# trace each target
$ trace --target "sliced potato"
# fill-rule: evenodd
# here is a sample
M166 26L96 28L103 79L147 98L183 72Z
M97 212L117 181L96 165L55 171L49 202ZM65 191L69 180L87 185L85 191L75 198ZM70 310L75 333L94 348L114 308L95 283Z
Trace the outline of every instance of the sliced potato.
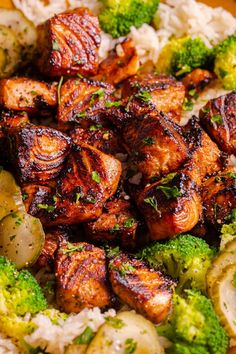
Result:
M100 328L88 348L86 354L115 354L119 353L152 354L163 354L164 350L160 344L157 332L153 324L142 316L130 311L120 313L109 321L109 320L103 325Z
M3 67L0 72L0 78L8 77L9 76L13 74L14 72L18 67L21 61L21 50L22 48L20 44L14 31L5 26L1 25L0 26L0 48L3 50L2 55L5 55L4 62L5 60L5 64Z
M219 254L215 259L212 264L207 273L207 283L208 293L210 297L212 297L212 293L215 286L215 285L221 276L223 269L229 265L236 263L236 239L234 239L226 244L225 248Z
M40 220L26 213L19 211L10 214L3 218L0 223L0 255L8 258L12 261L16 263L18 269L29 266L35 262L40 254L44 244L45 236Z
M6 59L6 55L4 49L0 48L0 72L3 72L5 69L7 61Z
M215 310L220 320L222 325L225 329L231 338L236 339L236 324L235 320L236 318L236 286L235 282L236 268L236 262L235 264L227 266L223 271L219 279L212 290L212 302L213 300Z
M37 33L34 24L28 19L24 15L20 10L14 9L10 9L0 8L0 25L3 25L14 31L20 44L22 45L23 49L23 59L27 58L31 59L36 46Z
M3 169L1 170L0 171L0 192L14 194L19 192L20 190L20 188L16 183L15 179L11 173Z
M7 215L15 211L22 210L24 211L24 208L21 195L20 191L19 193L14 195L9 193L4 192L0 192L0 220L1 220Z

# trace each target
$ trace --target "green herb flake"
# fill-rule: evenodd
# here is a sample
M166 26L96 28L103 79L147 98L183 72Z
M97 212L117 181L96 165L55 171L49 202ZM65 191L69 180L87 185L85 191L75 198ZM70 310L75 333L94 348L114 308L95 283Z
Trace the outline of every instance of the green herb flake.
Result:
M39 203L38 205L37 203L37 207L40 209L43 209L47 211L49 213L53 212L55 210L55 206L46 204L43 204Z
M90 204L94 204L98 201L92 196L88 195L84 200L85 202Z
M221 116L222 115L216 114L218 115L213 115L211 119L212 124L213 123L216 123L220 125L224 124L223 123L223 120Z
M183 110L188 111L192 111L194 106L194 103L192 101L185 97L184 99L183 108L182 106Z
M147 145L151 145L155 144L155 141L153 137L146 137L148 138L144 138L142 141L143 143Z
M164 193L167 198L168 199L180 197L182 195L181 191L175 186L173 187L161 186L161 185L156 187L157 190L161 190Z
M210 112L210 108L206 107L204 108L202 108L202 112L205 113L209 113Z
M236 180L236 173L230 171L230 172L225 173L233 180Z
M121 105L122 101L108 101L105 103L105 107L107 108L116 107Z
M101 129L103 126L100 124L96 124L98 125L91 125L89 128L90 131L95 131Z
M28 197L28 193L23 193L22 195L22 199L23 201L27 199Z
M60 51L61 48L57 40L54 40L52 43L52 49L56 51Z
M87 326L85 330L74 340L74 343L80 345L85 344L89 344L95 335L95 334L92 329L88 326Z
M32 90L30 93L33 95L38 95L38 93L37 92Z
M76 118L81 118L86 116L87 112L86 111L82 111L82 112L76 114Z
M135 93L135 97L139 99L144 102L148 103L151 99L152 98L151 94L147 91L142 91L140 92L136 94Z
M112 258L118 256L120 252L120 250L119 246L113 247L113 248L108 246L108 245L104 247L105 249L106 255L108 258Z
M62 75L61 77L58 84L57 90L58 104L62 103L61 102L61 88L64 78Z
M155 196L147 198L146 199L145 197L144 202L148 204L152 207L157 211L158 211L157 201L155 197Z
M79 201L82 195L80 194L82 193L76 193L75 201L76 205Z
M106 323L110 326L116 329L120 329L124 327L125 325L124 321L123 320L116 317L108 316L106 316L105 319Z
M125 354L131 354L135 352L137 348L137 343L138 342L134 341L135 340L131 338L127 338L125 342Z
M115 224L111 230L110 231L111 235L112 234L120 230L120 228L119 224Z
M134 272L136 270L135 267L133 267L130 263L126 262L127 263L123 263L119 268L115 269L119 272L120 276L124 277L128 274L130 274Z
M129 228L133 226L135 222L136 221L132 218L128 218L130 219L125 220L123 224L125 228Z
M160 184L167 184L173 180L173 179L177 174L175 171L174 173L170 173L165 177L164 177L160 180Z
M69 242L68 241L67 246L64 250L63 248L62 252L63 254L67 254L70 255L70 254L78 251L79 252L85 251L84 250L84 245L75 245Z
M91 96L90 105L91 106L94 104L96 97L98 100L99 101L104 98L105 94L104 90L103 88L99 88L98 90L94 92Z
M96 171L92 171L92 175L90 176L92 176L92 180L97 183L99 184L101 181L101 179L99 173Z

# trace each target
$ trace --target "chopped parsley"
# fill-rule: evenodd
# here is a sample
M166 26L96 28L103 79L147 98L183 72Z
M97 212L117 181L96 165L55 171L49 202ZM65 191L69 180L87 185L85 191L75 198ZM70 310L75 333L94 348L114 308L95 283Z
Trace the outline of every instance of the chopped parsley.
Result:
M94 103L96 98L98 98L99 101L104 98L105 94L104 90L103 88L99 88L98 90L94 92L91 96L90 105L91 107Z
M12 218L16 219L15 223L18 227L19 226L22 224L23 220L18 216L17 212L12 212L11 215Z
M155 139L154 141L153 137L146 137L148 138L144 138L142 141L144 144L149 145L153 145L155 143Z
M61 48L60 45L57 40L54 40L52 43L52 49L56 51L60 51Z
M123 353L128 354L132 354L136 351L137 347L137 343L138 342L134 341L135 340L131 338L127 338L125 342L125 352Z
M135 97L139 99L144 102L148 103L151 99L152 98L151 94L147 91L142 91L140 92L136 94L135 93Z
M197 100L197 99L199 96L196 90L197 89L191 89L193 90L189 90L188 94L196 100Z
M132 218L127 219L126 222L125 220L123 224L125 228L129 228L133 226L135 222L136 221Z
M106 255L108 258L112 258L119 255L120 251L120 250L119 246L113 247L115 248L110 247L107 245L103 248L105 248Z
M82 194L77 192L76 194L75 201L76 205L78 203L82 195L80 195Z
M119 224L115 224L111 230L110 231L111 235L112 234L120 230L120 228Z
M194 103L192 101L185 97L184 100L183 106L183 110L188 111L192 111L194 106Z
M165 177L163 177L160 181L161 184L167 184L171 181L172 181L174 177L175 177L177 173L175 171L174 173L170 173Z
M91 125L89 128L90 131L95 131L102 128L102 125L100 124L96 124L98 125Z
M58 84L57 92L58 100L58 104L62 103L61 102L61 88L64 78L62 75L61 77Z
M224 220L224 221L228 222L226 221L231 221L229 222L236 220L236 209L234 209L236 208L232 209L230 214L225 217Z
M230 172L225 173L233 180L236 180L236 173L230 171Z
M180 190L175 186L173 187L161 186L157 186L156 188L157 190L161 190L165 195L167 198L168 199L180 197L182 194Z
M144 202L148 204L152 207L157 211L158 211L157 201L155 197L155 196L147 198L146 199L145 197Z
M121 105L122 101L108 101L105 103L105 107L107 108L116 107Z
M27 199L28 197L28 193L23 193L22 195L22 199L23 201Z
M84 249L84 245L75 245L69 242L68 243L66 249L63 249L62 252L64 254L69 254L73 253L77 251L80 252L84 251L85 247Z
M96 171L92 171L92 180L99 184L101 181L101 179L99 173Z
M220 125L223 124L223 120L221 116L222 115L216 114L218 115L213 115L211 119L212 124L213 123L216 123Z
M94 333L92 329L91 329L88 325L85 329L74 341L75 344L79 344L80 345L85 344L89 344L93 338L95 334Z
M37 207L40 209L43 209L47 211L49 213L53 212L55 210L55 206L46 204L43 204L39 203L38 205L37 203Z
M119 268L116 268L116 271L118 271L120 275L121 276L123 277L127 275L128 274L132 273L136 270L135 267L133 267L130 263L126 262L127 263L123 263Z
M116 317L108 316L106 316L105 319L106 323L110 326L116 329L120 329L124 327L125 325L124 321L123 320Z
M207 108L202 108L202 112L205 113L209 113L210 112L210 108L206 107Z
M82 111L82 112L76 114L76 118L81 118L86 116L87 112L86 111Z
M97 201L93 196L89 195L85 198L84 197L84 201L90 204L95 204Z

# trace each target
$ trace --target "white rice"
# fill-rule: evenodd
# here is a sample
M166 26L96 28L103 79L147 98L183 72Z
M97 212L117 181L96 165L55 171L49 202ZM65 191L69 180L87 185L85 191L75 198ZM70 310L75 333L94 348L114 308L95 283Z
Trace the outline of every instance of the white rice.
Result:
M0 354L17 354L20 352L11 340L6 338L3 334L0 333Z

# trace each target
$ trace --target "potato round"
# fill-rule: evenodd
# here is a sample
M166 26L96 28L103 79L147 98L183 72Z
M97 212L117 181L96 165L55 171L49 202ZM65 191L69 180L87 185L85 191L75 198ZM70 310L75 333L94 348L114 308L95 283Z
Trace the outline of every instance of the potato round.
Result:
M157 332L153 324L142 316L130 311L122 312L112 319L107 321L104 325L101 326L96 335L90 344L86 353L87 354L114 354L127 352L138 354L161 354L165 353L159 341Z
M34 263L37 259L40 253L44 244L45 236L40 220L30 215L20 211L18 211L10 214L3 218L0 223L0 256L6 256L10 260L16 263L18 269L29 266Z

